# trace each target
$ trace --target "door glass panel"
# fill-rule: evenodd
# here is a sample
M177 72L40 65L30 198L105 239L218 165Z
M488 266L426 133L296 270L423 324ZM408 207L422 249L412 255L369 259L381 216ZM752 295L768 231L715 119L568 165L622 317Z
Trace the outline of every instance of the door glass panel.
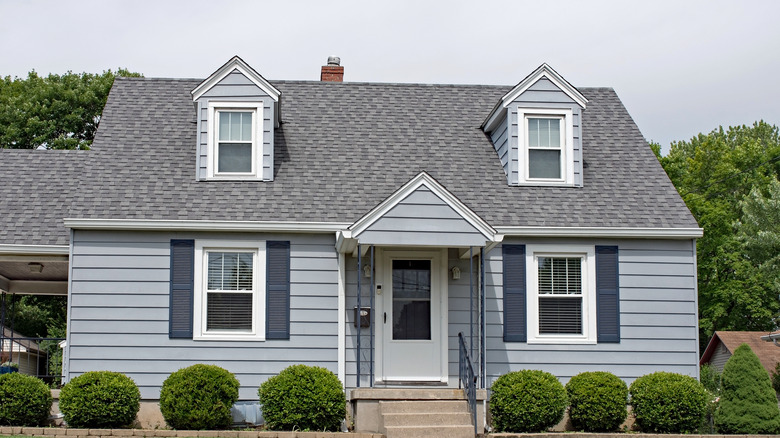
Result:
M431 323L430 319L431 311L431 260L393 260L392 265L393 299L392 310L393 340L431 340Z

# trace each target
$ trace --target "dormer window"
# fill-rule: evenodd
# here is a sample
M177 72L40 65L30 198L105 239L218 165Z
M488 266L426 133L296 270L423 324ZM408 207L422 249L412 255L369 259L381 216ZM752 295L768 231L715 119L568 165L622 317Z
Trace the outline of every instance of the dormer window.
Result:
M528 158L528 179L539 179L560 180L562 176L561 172L562 166L561 159L563 155L562 147L565 142L563 135L562 122L562 117L538 117L530 116L526 118L527 130Z
M209 110L209 156L214 158L210 161L208 177L217 179L258 178L258 169L262 169L262 153L260 149L262 142L257 140L263 137L258 120L258 114L262 114L262 104L251 102L219 102L211 101L208 106Z
M216 115L218 119L217 130L216 154L217 160L217 175L224 174L254 174L253 166L255 151L253 139L254 111L246 111L216 110Z
M539 109L518 107L518 119L517 124L519 132L518 140L519 184L538 184L574 185L573 147L572 124L573 115L571 110L565 109Z
M510 185L517 186L542 186L583 187L582 111L586 108L587 100L580 92L546 64L543 64L503 96L489 114L482 125L483 130L490 136Z

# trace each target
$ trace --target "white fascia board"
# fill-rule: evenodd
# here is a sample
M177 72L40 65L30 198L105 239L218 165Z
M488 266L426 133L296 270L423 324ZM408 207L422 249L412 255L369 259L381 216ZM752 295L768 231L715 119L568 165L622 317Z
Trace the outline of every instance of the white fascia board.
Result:
M364 231L417 189L424 185L482 234L489 241L494 241L496 231L476 214L426 172L423 171L397 190L381 203L349 227L352 237L356 238Z
M25 255L60 255L69 256L69 245L16 245L12 244L10 245L0 245L0 254Z
M234 56L230 60L197 86L196 88L191 91L193 101L197 100L205 93L227 76L234 70L238 70L241 73L272 98L276 102L278 102L281 92L238 56Z
M540 237L579 237L602 238L655 238L686 239L699 238L703 236L703 228L645 228L615 227L611 228L605 227L543 227L521 226L496 226L496 231L507 236Z
M101 219L89 219L68 218L64 219L65 227L72 229L91 230L139 230L162 231L213 231L236 232L283 232L306 233L323 233L334 232L346 229L351 224L347 223L325 222L283 222L261 221L239 221L173 220Z
M563 92L578 104L581 108L585 109L589 101L572 85L547 64L544 63L514 87L500 99L499 104L495 106L482 124L484 130L489 132L500 117L505 112L507 107L525 91L542 78L547 78Z

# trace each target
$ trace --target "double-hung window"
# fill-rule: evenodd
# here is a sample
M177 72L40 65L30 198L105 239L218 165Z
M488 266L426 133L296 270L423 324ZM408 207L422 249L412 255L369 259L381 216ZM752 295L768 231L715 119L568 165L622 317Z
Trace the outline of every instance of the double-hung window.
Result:
M574 185L573 112L568 109L528 109L518 108L518 162L520 167L518 172L520 184L547 185Z
M243 242L205 241L198 240L195 246L195 302L194 335L196 339L257 340L264 340L265 316L264 310L265 298L265 242L248 244Z
M530 116L525 119L527 124L528 172L529 179L561 180L563 167L562 163L563 153L562 147L565 143L562 117L540 117Z
M251 102L235 102L229 103L209 102L209 128L209 177L216 178L238 179L257 178L262 169L262 104Z
M528 277L528 306L529 312L528 343L596 343L596 306L594 260L595 256L594 247L590 246L561 248L551 245L529 245L527 255Z

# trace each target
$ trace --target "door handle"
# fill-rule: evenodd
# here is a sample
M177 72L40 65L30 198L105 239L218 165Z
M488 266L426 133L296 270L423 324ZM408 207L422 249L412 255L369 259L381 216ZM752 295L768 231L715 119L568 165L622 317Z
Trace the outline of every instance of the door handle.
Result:
M386 323L386 312L384 312L383 317L385 325Z

